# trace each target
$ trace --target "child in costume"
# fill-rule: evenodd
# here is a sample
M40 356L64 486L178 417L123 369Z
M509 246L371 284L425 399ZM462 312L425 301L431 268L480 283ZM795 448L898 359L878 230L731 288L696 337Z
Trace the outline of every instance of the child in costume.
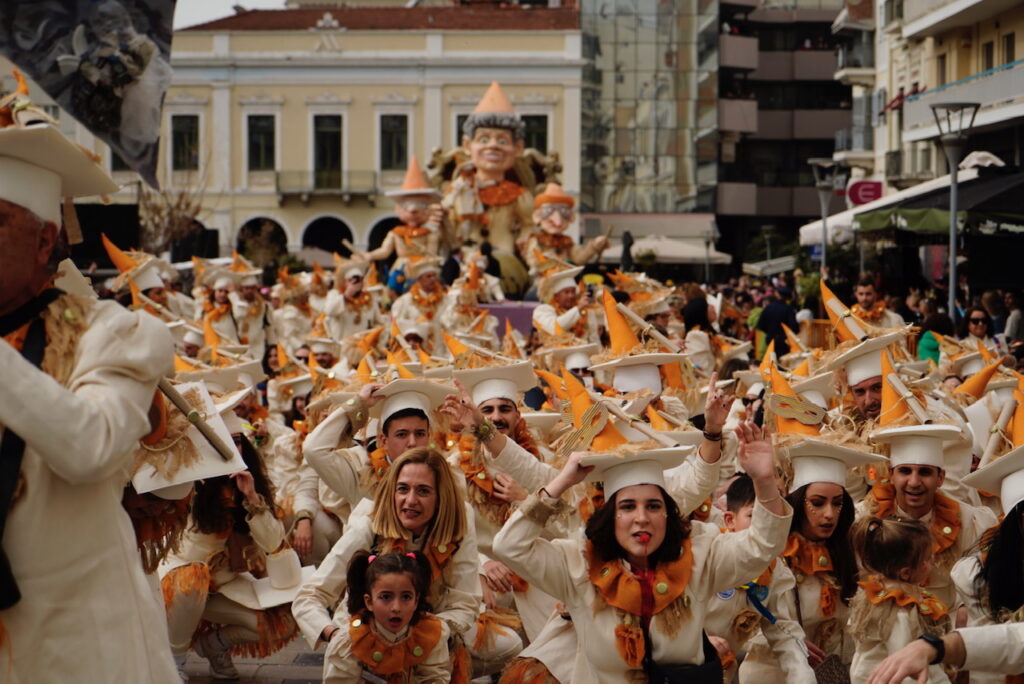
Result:
M934 595L920 586L929 579L933 558L930 529L921 521L908 518L890 518L864 517L856 523L852 531L853 543L868 579L858 582L860 589L851 604L850 629L857 646L850 669L851 682L864 682L881 661L910 643L922 634L940 636L951 628L946 606ZM929 667L928 682L933 683L950 681L939 664Z
M338 614L333 631L329 635L324 664L324 682L336 684L365 681L378 681L393 684L411 682L428 684L447 682L450 678L450 659L441 621L431 614L427 598L432 570L426 556L416 553L389 553L376 556L367 551L359 551L352 557L347 570L348 591L347 602L348 616Z

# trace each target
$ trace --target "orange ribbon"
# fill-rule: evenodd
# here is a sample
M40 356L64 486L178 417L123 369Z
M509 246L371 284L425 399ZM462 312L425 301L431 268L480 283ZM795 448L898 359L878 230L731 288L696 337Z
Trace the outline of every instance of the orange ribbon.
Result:
M422 615L416 624L410 626L408 636L399 643L390 643L376 634L369 624L369 617L352 619L349 628L352 654L373 673L380 675L394 675L409 671L426 660L440 641L442 627L441 620L431 615Z

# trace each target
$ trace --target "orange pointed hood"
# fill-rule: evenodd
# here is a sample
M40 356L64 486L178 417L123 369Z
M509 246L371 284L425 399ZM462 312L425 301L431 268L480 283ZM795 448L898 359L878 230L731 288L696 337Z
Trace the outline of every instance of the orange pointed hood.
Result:
M954 390L954 393L966 393L972 395L977 399L981 399L989 382L995 373L999 370L1002 360L997 358L984 368L973 375L966 380Z
M881 408L878 423L880 427L894 425L899 421L909 412L909 408L898 392L890 383L888 379L890 375L895 373L888 351L884 348L881 352L882 385Z
M785 417L775 414L776 430L777 434L800 434L810 436L819 436L820 428L816 425L807 425L794 418ZM769 369L771 390L773 395L785 398L798 399L798 395L791 387L787 381L774 364L770 364Z
M575 430L584 427L584 414L594 405L586 388L573 374L563 368L562 372L563 380L571 399L573 418L573 423ZM600 432L592 440L588 450L595 452L606 452L629 442L614 425L610 417Z
M515 114L514 108L511 102L497 81L492 82L484 95L473 110L473 114L489 114L494 113Z
M850 341L860 341L862 335L858 334L847 325L847 319L854 321L861 331L866 330L866 324L852 313L848 307L840 301L822 280L820 286L822 300L833 329L840 343Z
M640 344L639 340L626 319L616 308L616 303L609 290L606 288L602 290L602 299L610 341L611 351L618 354L627 354Z

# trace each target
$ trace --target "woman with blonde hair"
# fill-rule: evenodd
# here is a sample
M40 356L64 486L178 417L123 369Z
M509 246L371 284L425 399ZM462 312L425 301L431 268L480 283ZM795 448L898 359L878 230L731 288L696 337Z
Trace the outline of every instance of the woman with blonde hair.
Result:
M452 681L466 681L470 665L459 657L461 642L472 645L478 641L476 623L482 596L478 577L479 567L475 530L452 471L441 453L429 447L418 447L405 452L388 469L378 488L371 513L365 516L354 510L344 533L307 584L303 586L293 604L293 613L309 644L314 649L337 633L336 627L349 627L341 599L347 591L347 566L356 551L365 550L377 555L393 552L421 552L431 565L431 582L427 598L443 625L443 638L454 640L452 647L454 671ZM474 655L484 661L503 650L522 648L517 636L512 635L516 644L509 646L501 634L496 634L487 648L475 649ZM335 611L333 620L328 610Z

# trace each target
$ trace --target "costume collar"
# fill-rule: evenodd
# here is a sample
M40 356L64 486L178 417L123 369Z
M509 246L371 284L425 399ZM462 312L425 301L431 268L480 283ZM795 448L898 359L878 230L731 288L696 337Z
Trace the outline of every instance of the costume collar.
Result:
M425 661L440 641L442 630L441 621L432 615L422 615L416 624L408 627L406 637L398 641L392 641L379 634L370 624L370 619L354 618L348 623L352 654L371 671L380 675L391 675L408 671Z
M865 581L857 583L862 587L869 602L874 605L879 605L887 601L893 601L898 607L905 607L911 605L916 605L920 614L936 623L948 614L947 606L932 593L902 582L896 582L873 574Z

